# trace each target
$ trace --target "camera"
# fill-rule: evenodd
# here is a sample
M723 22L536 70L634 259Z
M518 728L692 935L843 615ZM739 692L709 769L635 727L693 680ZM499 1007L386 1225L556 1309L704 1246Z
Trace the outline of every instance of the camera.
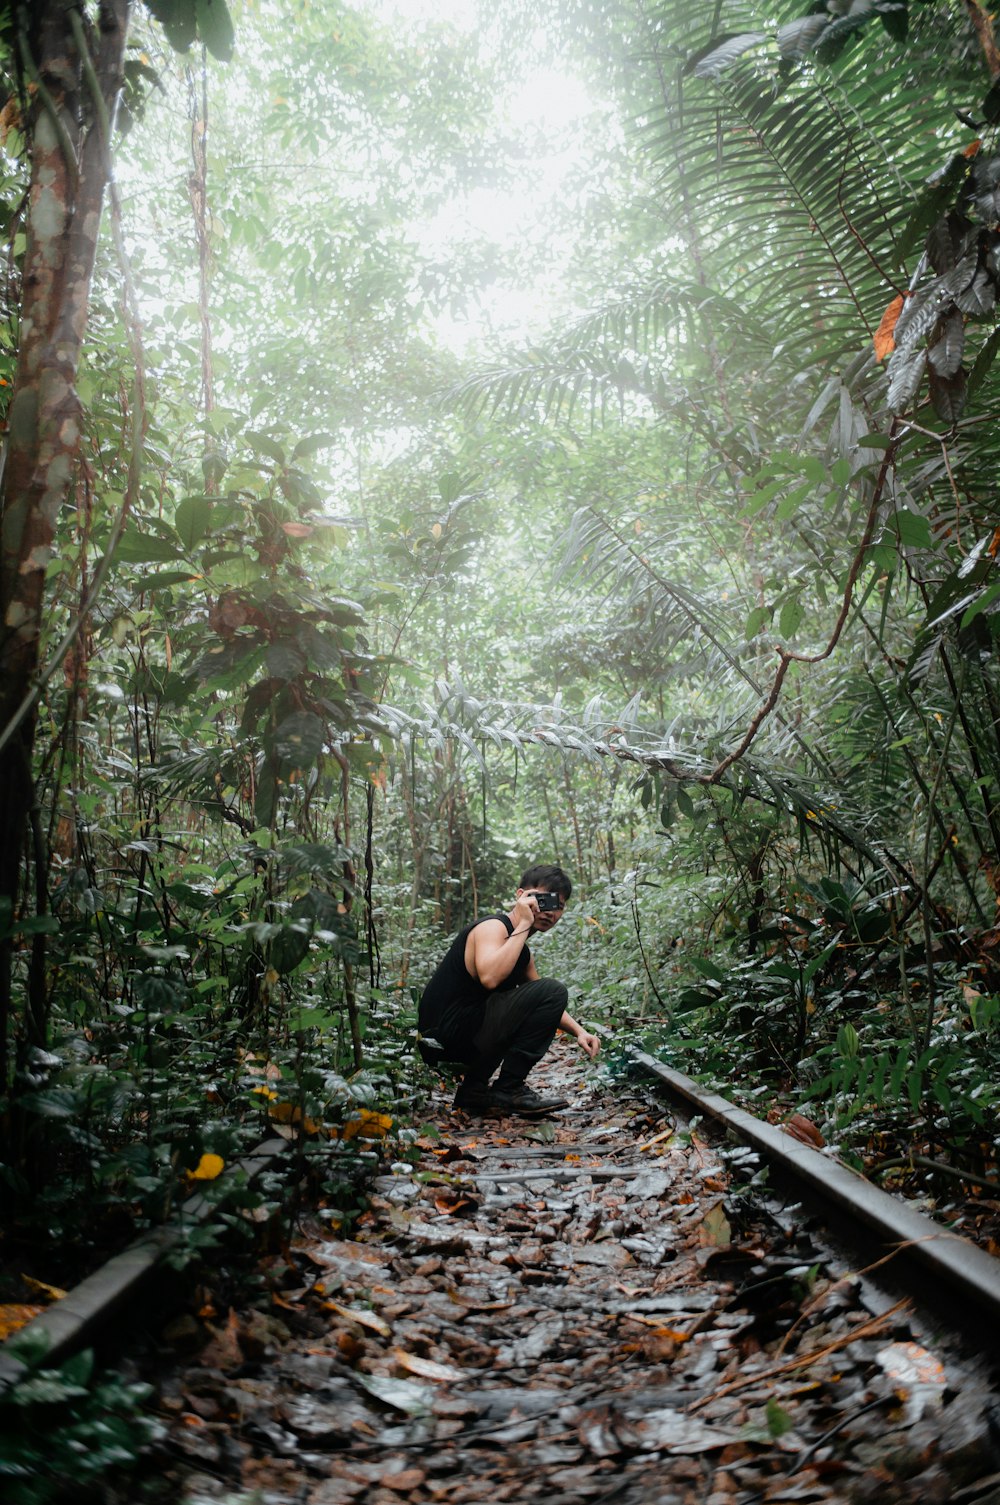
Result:
M555 892L538 892L533 895L536 901L538 910L542 912L560 909L563 905L562 896Z

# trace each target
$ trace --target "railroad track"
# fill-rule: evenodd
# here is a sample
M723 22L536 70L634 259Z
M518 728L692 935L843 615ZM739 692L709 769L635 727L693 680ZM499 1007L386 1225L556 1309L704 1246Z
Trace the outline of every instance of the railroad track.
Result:
M753 1505L766 1501L995 1505L1000 1499L995 1344L1000 1289L995 1262L833 1162L637 1052L634 1081L614 1093L578 1078L579 1060L564 1048L544 1064L552 1087L572 1086L570 1110L544 1124L472 1122L437 1099L433 1114L442 1136L417 1142L420 1158L377 1176L367 1217L348 1241L306 1223L267 1312L240 1308L203 1325L204 1350L164 1366L162 1348L141 1366L155 1384L167 1436L155 1465L171 1505L258 1490L269 1505L321 1505L544 1500L549 1505L615 1500L624 1505ZM770 1178L763 1192L752 1174L765 1164ZM92 1309L83 1341L91 1342L99 1319ZM678 1119L702 1121L693 1135Z
M853 1246L855 1259L867 1265L891 1256L893 1285L970 1334L984 1346L1000 1339L1000 1262L967 1239L952 1232L872 1184L841 1163L800 1142L781 1129L760 1120L638 1049L631 1058L637 1071L651 1079L687 1119L695 1115L755 1151L769 1167L773 1184L802 1198L808 1209L826 1224L838 1245Z

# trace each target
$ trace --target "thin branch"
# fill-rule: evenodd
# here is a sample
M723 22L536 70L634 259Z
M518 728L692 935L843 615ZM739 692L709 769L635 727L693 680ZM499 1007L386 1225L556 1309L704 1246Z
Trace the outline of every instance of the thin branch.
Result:
M766 699L753 719L740 745L718 764L711 773L698 781L711 784L718 783L726 771L743 757L756 738L764 722L776 706L787 671L791 663L817 664L828 658L836 648L848 619L858 576L871 543L894 445L890 443L884 454L868 511L864 533L849 570L840 611L832 633L824 649L813 656L779 648L779 666ZM889 437L893 440L896 423L894 418Z

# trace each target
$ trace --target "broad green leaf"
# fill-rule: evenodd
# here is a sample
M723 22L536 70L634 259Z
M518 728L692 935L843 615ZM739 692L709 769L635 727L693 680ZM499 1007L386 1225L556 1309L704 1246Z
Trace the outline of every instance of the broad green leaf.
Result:
M745 637L748 642L753 639L770 620L772 613L770 608L766 606L757 606L748 615L744 631Z
M192 552L211 527L213 512L213 502L209 497L196 495L185 498L179 503L174 516L174 526L186 550Z
M993 125L1000 123L1000 77L993 84L982 102L981 111L986 123Z
M197 34L197 25L195 0L147 0L147 8L162 27L169 43L176 51L187 51L194 42Z
M902 508L895 516L893 523L901 544L906 547L929 549L933 547L928 518Z
M304 653L293 643L279 640L268 645L266 652L266 663L269 674L276 678L288 681L296 678L306 669L306 659Z
M752 516L761 510L777 495L783 490L786 483L785 477L770 481L758 489L747 498L744 504L744 511Z
M297 460L304 458L324 449L333 448L337 442L337 436L329 433L320 433L303 438L296 443L292 452L292 459Z
M195 10L199 35L210 53L219 60L225 62L231 58L234 44L234 31L226 0L195 0Z
M148 534L143 534L130 529L120 539L115 552L116 559L123 562L136 564L179 561L183 560L183 551L167 540Z
M312 712L297 712L283 720L276 729L271 740L276 754L283 762L299 767L307 767L314 763L322 750L325 738L324 722Z
M187 583L200 577L191 570L180 570L161 571L150 574L144 574L138 583L143 591L151 591L159 589L165 589L181 583Z
M775 510L775 519L782 521L790 519L798 509L801 503L814 494L815 488L812 483L806 483L795 488L784 497Z
M267 456L283 467L287 463L285 452L281 445L269 436L257 431L248 431L245 436L247 443L256 451Z
M800 596L794 596L782 605L779 618L779 630L782 637L789 638L794 636L802 622L805 615L805 610Z
M690 819L694 817L696 812L694 804L684 788L679 785L676 790L676 803L681 814Z

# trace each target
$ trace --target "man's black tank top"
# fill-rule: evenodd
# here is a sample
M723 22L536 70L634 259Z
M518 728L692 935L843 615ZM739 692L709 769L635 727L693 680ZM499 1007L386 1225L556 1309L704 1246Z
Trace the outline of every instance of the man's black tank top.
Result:
M467 938L476 925L484 923L486 919L500 919L510 935L514 927L508 916L501 913L478 920L465 927L455 938L424 989L419 1005L418 1026L422 1033L433 1036L436 1029L444 1022L453 1023L457 1014L468 1015L470 1023L481 1018L486 1000L493 991L504 991L523 983L531 958L529 947L525 945L507 977L494 989L490 989L469 974L465 964L465 949Z

